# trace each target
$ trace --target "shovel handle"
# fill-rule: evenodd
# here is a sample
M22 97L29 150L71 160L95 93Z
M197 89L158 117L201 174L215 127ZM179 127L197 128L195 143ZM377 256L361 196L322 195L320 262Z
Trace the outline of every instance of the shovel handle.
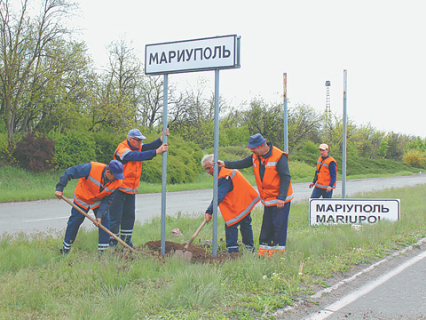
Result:
M133 248L129 246L129 245L119 238L109 230L101 224L100 224L97 226L107 233L124 246L129 249L133 252L134 250ZM89 219L94 223L97 223L96 220L89 215L71 201L65 197L63 196L60 197L65 201L82 214Z
M193 241L198 234L207 222L207 221L205 218L204 220L200 226L198 228L187 244L185 245L183 250L186 251Z

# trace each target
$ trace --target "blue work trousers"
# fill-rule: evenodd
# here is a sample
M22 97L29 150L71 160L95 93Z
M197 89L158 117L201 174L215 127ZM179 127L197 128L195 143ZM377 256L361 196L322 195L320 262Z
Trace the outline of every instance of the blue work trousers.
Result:
M286 202L283 208L279 209L275 206L264 207L264 212L263 219L259 241L259 245L270 247L286 247L287 232L288 222L290 207L291 202Z
M332 198L333 190L333 189L329 192L326 191L326 189L322 189L315 186L313 190L310 198L320 198L322 195L322 198Z
M251 216L251 212L247 216L237 223L230 226L225 225L226 242L226 246L228 250L227 253L239 252L238 241L238 226L240 226L240 230L242 238L242 241L245 246L245 248L250 250L254 250L253 232L251 223L252 219Z
M64 239L63 243L64 249L69 250L74 242L78 232L80 226L83 222L86 217L73 207L71 210L71 215L68 221ZM99 229L98 250L103 251L109 247L109 241L110 235L100 228ZM105 228L109 228L110 221L108 213L102 219L101 223ZM91 209L85 209L78 206L74 201L74 204L81 208L81 209L87 213ZM96 216L98 208L92 210Z
M135 221L135 194L129 194L119 190L115 192L114 199L110 207L109 213L111 222L110 223L110 228L111 232L118 236L127 244L132 247L133 247L131 240L132 235ZM117 240L111 237L110 241L110 245L113 246L117 244Z

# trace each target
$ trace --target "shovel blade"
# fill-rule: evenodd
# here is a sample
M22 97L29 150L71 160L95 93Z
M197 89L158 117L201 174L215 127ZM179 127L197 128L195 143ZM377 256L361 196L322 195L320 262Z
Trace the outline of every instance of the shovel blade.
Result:
M176 250L174 254L174 256L178 257L179 258L187 261L191 261L192 257L192 253L190 251Z

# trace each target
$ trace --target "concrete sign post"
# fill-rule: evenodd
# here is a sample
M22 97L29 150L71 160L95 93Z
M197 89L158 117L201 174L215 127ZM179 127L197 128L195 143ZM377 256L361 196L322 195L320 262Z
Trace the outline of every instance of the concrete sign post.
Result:
M173 73L180 73L213 70L215 71L215 102L214 149L213 202L213 243L212 254L214 258L217 254L217 206L218 188L217 184L218 172L217 159L218 161L219 132L219 70L222 69L240 68L240 37L236 35L222 36L189 40L162 43L146 45L145 52L145 73L148 75L164 75L163 100L163 129L167 129L167 112L168 74ZM167 151L163 155L162 190L161 235L161 254L165 253L166 187Z

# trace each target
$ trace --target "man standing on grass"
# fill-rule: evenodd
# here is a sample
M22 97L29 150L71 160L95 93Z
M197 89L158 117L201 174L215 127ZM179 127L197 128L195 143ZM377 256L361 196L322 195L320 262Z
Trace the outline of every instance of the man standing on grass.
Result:
M255 251L254 244L252 227L251 223L252 219L250 214L255 205L261 200L257 192L238 170L227 169L223 168L219 168L218 179L218 204L225 222L226 246L228 255L234 252L239 252L238 239L238 226L240 226L240 231L242 236L242 240L246 250ZM214 170L214 155L210 154L203 157L201 163L207 172L213 176ZM213 200L205 213L205 218L208 223L211 220L213 212Z
M120 161L123 165L124 174L125 178L122 185L116 194L110 209L110 214L111 220L110 227L110 231L118 237L119 233L122 240L131 247L134 247L131 240L135 219L135 194L137 193L141 177L143 161L150 160L156 156L168 150L167 144L162 144L163 138L162 136L156 140L147 144L142 144L146 137L137 129L133 129L128 132L127 139L120 143L114 153L114 159ZM116 246L118 241L111 237L110 240L110 246ZM167 137L169 134L169 129L167 128L164 133Z
M288 164L288 154L269 143L266 140L259 132L249 138L248 148L252 151L251 155L242 160L236 161L218 161L218 165L221 167L238 169L252 167L255 177L258 190L260 195L261 201L264 205L264 212L263 219L259 241L259 256L266 255L271 256L275 253L284 253L286 244L288 222L291 200L294 198L293 193L290 174Z
M108 211L113 199L115 191L121 186L124 178L122 165L119 161L113 160L108 165L95 162L90 162L68 168L61 177L56 187L55 196L60 199L63 197L63 191L67 184L72 179L80 179L74 191L74 204L87 213L92 208L96 218L96 226L102 225L108 229L110 221ZM62 248L60 250L61 254L68 254L78 232L80 226L86 217L73 207L71 210L71 215L68 221ZM98 250L101 252L109 247L109 234L99 228Z
M337 163L335 159L329 155L329 146L326 144L320 144L319 148L320 156L317 161L317 168L313 182L309 186L309 188L315 187L314 188L310 198L320 198L321 196L324 198L332 198L333 191L336 187L337 175Z

